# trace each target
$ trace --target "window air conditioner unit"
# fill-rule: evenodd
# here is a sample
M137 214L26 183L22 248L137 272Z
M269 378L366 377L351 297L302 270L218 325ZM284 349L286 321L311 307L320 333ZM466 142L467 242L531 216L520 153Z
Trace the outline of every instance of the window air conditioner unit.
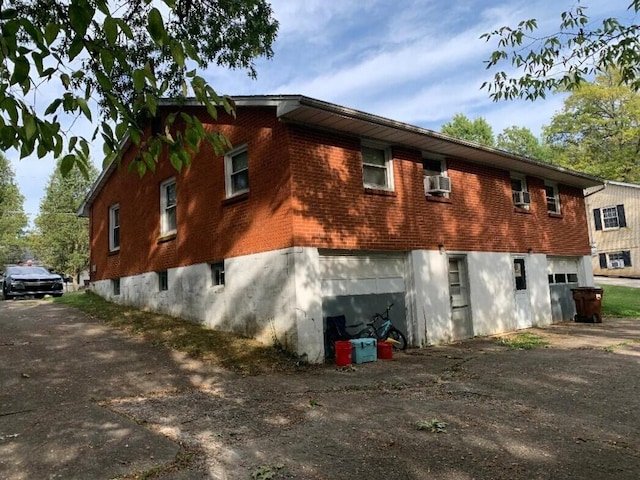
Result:
M515 191L517 192L513 192L513 201L516 206L528 206L530 203L530 193L526 191Z
M434 176L428 176L424 178L425 188L427 193L451 193L451 183L450 178L442 175L436 175Z
M620 259L615 259L617 260L611 260L610 263L610 268L624 268L624 261Z

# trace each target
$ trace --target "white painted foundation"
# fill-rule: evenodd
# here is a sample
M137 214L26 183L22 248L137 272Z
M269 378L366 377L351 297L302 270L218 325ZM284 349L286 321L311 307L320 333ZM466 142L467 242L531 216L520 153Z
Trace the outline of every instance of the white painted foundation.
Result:
M93 288L96 293L113 302L161 312L199 322L209 327L231 331L256 338L266 344L273 344L275 340L311 363L324 361L324 339L322 309L322 275L320 255L317 248L296 247L276 251L225 259L225 286L213 286L209 263L168 269L169 290L159 292L158 273L150 272L120 279L120 295L115 296L111 279L94 282ZM452 341L451 309L448 278L448 254L465 255L468 269L470 301L474 336L502 333L524 327L551 324L551 304L547 274L547 258L541 254L518 255L526 260L528 305L530 312L527 326L517 319L512 254L484 252L447 252L420 250L407 253L405 280L406 294L407 336L411 345L420 347ZM590 256L578 260L580 285L593 285Z

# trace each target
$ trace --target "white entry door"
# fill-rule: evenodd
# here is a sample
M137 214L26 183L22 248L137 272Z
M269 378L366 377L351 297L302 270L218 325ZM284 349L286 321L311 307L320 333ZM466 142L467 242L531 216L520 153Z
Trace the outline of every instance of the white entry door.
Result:
M453 340L457 340L474 337L473 324L471 314L468 276L466 264L466 258L463 256L449 256L449 287L452 316L452 332Z
M532 324L531 303L527 279L527 270L526 259L523 257L515 257L513 261L516 312L515 313L515 329L531 328Z

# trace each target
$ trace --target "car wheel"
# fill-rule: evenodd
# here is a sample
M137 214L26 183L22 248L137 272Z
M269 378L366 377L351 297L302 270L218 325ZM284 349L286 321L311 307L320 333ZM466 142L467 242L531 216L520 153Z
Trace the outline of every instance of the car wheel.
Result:
M45 295L43 294L36 294L35 297L37 299L43 299Z

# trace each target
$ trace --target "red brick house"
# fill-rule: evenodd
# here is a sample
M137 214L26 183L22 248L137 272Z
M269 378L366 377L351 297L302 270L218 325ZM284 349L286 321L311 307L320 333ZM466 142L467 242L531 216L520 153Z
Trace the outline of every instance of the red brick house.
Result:
M343 312L351 324L364 321L393 301L392 319L406 333L411 345L420 346L539 325L573 317L570 286L593 284L591 258L583 189L602 184L598 179L450 137L436 132L302 96L236 96L237 118L223 114L214 122L198 105L182 106L199 114L202 122L226 135L234 148L220 157L205 145L189 167L178 173L165 161L141 179L126 168L135 152L126 150L121 169L112 164L99 178L81 209L91 220L91 278L94 290L112 301L149 308L271 341L274 335L289 348L315 362L324 359L323 318Z

